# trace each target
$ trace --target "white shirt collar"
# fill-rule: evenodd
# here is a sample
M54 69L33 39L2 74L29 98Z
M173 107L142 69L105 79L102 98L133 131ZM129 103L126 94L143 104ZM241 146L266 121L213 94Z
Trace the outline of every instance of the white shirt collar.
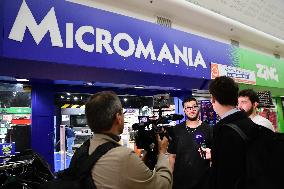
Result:
M238 108L234 108L228 111L224 114L223 115L222 117L221 115L221 119L223 119L228 116L237 112L241 110L236 109Z

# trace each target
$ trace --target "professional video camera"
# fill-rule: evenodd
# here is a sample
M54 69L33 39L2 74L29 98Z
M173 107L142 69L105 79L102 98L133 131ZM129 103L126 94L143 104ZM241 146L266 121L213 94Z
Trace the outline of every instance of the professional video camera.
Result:
M147 151L146 157L144 159L146 164L149 168L153 170L157 162L158 149L156 137L158 133L161 139L165 136L168 138L169 142L171 142L174 136L173 133L173 127L169 123L173 121L181 120L185 116L178 114L173 114L162 116L163 108L170 108L169 94L162 95L157 95L153 96L153 107L157 109L159 114L158 118L152 118L152 119L148 116L139 116L139 123L132 124L132 128L135 132L135 141L137 148Z

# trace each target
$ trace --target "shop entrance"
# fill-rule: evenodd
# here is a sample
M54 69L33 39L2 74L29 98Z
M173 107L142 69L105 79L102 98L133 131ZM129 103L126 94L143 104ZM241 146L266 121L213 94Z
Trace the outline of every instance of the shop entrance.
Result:
M56 117L55 131L56 135L56 140L54 141L56 148L54 155L55 155L55 171L63 170L69 166L71 157L72 157L74 151L78 148L87 140L93 135L87 124L85 113L85 104L90 96L90 94L70 93L58 93L55 95ZM122 94L124 95L119 95L123 108L125 124L124 125L124 130L121 135L121 139L120 143L124 146L132 149L139 153L141 152L136 148L134 140L134 132L132 128L132 125L140 122L142 117L146 118L158 116L158 110L153 107L153 96L148 96L134 95ZM170 107L163 110L163 115L172 114L176 112L174 97L170 97ZM73 139L69 139L74 135L75 135ZM176 122L170 124L176 125Z

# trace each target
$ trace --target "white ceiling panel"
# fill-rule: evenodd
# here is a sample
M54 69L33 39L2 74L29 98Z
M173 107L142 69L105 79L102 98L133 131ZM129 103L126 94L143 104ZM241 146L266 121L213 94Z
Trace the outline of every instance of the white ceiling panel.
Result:
M219 14L235 20L261 31L274 36L280 39L284 40L284 0L185 0L192 3L193 3L202 7L213 11Z

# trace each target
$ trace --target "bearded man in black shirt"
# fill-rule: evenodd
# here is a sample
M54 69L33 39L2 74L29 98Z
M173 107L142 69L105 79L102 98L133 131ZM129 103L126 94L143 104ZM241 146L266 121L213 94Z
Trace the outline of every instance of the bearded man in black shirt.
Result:
M177 125L174 129L174 135L173 140L170 144L168 150L170 154L169 158L171 166L173 170L173 189L204 189L208 187L207 185L209 177L210 161L202 157L200 152L202 151L200 144L197 140L198 136L203 138L202 143L206 145L207 151L210 147L212 138L212 130L208 124L199 120L199 107L196 98L186 98L183 102L183 107L186 119L185 121Z

